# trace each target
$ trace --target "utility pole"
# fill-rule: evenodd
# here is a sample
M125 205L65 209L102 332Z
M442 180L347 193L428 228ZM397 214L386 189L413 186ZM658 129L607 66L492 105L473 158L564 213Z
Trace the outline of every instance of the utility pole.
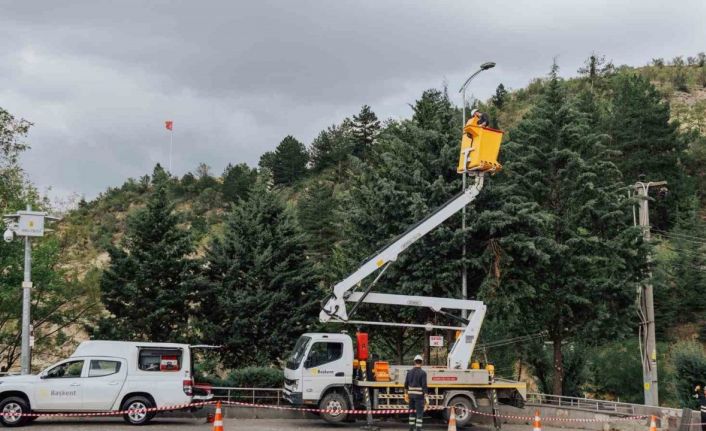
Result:
M658 389L657 360L655 326L652 275L650 270L646 282L638 289L638 307L640 319L640 336L641 358L643 370L643 384L645 405L659 406ZM660 186L660 193L666 192L667 181L660 181L656 182L636 182L633 187L639 199L639 214L636 221L642 229L645 241L650 241L649 203L650 199L649 194L650 187ZM651 256L648 255L648 265L651 261Z
M9 243L13 240L15 235L24 237L24 276L22 284L22 312L21 355L20 360L21 374L29 374L31 370L31 349L33 345L31 318L31 289L33 285L31 279L31 268L32 262L31 253L32 247L31 238L44 236L45 229L45 220L55 221L60 219L43 212L32 211L31 205L27 204L27 211L19 211L14 214L7 214L3 216L7 229L4 234L4 241Z

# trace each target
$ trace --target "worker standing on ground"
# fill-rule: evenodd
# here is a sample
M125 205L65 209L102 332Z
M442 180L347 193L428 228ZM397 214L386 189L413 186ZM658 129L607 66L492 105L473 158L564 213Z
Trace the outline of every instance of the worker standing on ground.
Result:
M694 397L698 399L700 410L700 419L702 431L706 431L706 388L705 386L702 392L701 387L702 386L698 385L695 388L696 395L695 393Z
M410 412L409 419L410 431L422 431L423 419L426 395L428 391L427 382L427 374L422 368L423 359L421 355L416 355L414 359L414 367L407 372L404 387L406 402L408 400Z
M473 109L471 112L471 125L475 125L483 127L489 127L489 116L485 113L481 112L477 109Z

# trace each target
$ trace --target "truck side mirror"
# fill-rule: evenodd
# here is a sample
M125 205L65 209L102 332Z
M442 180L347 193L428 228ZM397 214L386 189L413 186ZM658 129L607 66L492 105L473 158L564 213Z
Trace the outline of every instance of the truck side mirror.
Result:
M304 368L310 368L311 362L311 358L307 358L304 363Z

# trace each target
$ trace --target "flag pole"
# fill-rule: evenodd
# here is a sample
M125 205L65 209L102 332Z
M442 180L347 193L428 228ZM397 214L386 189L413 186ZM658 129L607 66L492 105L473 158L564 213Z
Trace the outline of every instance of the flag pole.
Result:
M169 172L171 176L172 174L172 162L173 142L173 130L170 129L170 140L169 159Z

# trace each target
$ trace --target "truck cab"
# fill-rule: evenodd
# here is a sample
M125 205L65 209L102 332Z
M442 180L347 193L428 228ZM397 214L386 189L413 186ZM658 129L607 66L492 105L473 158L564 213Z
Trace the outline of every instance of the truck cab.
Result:
M324 404L320 401L326 400L328 394L333 392L343 394L350 393L346 388L352 384L353 378L353 361L354 355L352 338L348 335L340 333L306 333L299 338L292 352L286 362L284 373L285 380L284 389L284 395L287 400L294 405L310 404Z

